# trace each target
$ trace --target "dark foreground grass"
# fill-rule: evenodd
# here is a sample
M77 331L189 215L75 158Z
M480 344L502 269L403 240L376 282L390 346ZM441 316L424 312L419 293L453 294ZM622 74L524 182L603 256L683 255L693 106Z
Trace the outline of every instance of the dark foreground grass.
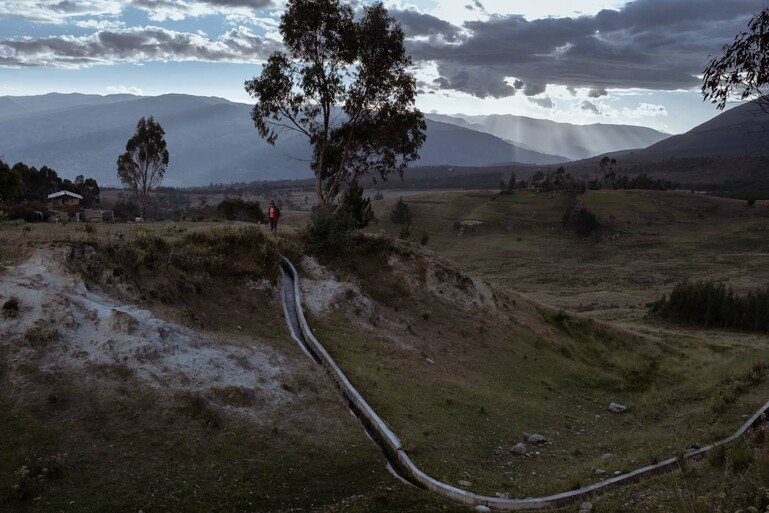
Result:
M23 406L15 405L5 393L0 401L0 510L5 512L74 511L90 513L142 511L149 512L320 511L458 511L415 489L405 488L387 473L377 449L365 438L353 419L343 422L341 429L313 436L300 426L274 424L268 431L254 428L247 423L224 419L215 427L181 405L167 409L153 392L136 388L122 396L106 397L96 389L75 397L73 391L64 391L59 381L56 395L34 398Z

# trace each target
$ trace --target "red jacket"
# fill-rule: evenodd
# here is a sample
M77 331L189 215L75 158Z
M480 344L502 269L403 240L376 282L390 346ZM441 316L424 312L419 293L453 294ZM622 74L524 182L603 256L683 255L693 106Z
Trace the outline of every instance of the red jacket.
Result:
M280 216L280 211L277 206L271 205L268 209L268 218L271 220L278 220Z

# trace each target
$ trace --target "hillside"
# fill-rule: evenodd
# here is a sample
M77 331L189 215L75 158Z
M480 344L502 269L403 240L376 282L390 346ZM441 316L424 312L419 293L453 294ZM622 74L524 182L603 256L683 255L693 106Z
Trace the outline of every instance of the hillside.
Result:
M291 133L283 134L274 148L259 138L250 118L250 106L217 98L173 94L155 97L75 95L50 94L45 96L0 98L0 155L12 163L22 161L30 165L48 165L69 178L82 174L95 177L102 184L115 184L115 162L140 117L154 115L165 129L171 158L166 184L180 186L289 178L304 178L310 176L307 161L310 154L307 142ZM419 165L441 165L482 166L518 161L525 163L548 164L563 162L564 158L518 148L494 136L439 122L428 121L427 141L422 150Z
M428 118L495 135L523 148L538 152L565 156L572 160L588 158L599 154L633 148L643 148L669 137L669 135L650 128L639 126L603 124L578 125L522 116L506 115L468 116L460 114L452 116L430 114Z
M733 108L698 126L687 133L670 137L636 153L639 158L650 160L657 160L669 157L717 156L726 157L760 156L769 154L769 116L758 104L751 102Z

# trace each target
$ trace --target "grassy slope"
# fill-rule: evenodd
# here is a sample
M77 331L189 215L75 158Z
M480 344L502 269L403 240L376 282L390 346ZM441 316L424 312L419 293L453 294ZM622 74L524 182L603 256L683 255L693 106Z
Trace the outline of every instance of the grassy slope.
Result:
M72 264L83 269L92 287L104 287L116 296L154 310L165 317L229 340L257 340L278 350L290 365L284 370L283 385L295 395L294 410L261 412L257 402L252 411L260 418L257 424L222 411L205 399L178 394L170 397L146 386L118 366L96 366L79 376L42 366L23 342L4 340L0 345L0 490L0 510L5 511L161 511L285 511L299 509L343 512L453 510L423 492L401 486L387 471L377 448L365 437L357 421L349 415L324 373L305 357L287 335L280 305L252 290L243 279L220 281L197 247L181 244L169 260L168 247L148 260L148 253L75 253ZM84 233L82 225L61 225L1 226L4 256L20 261L41 244L58 243L107 247L114 232L140 228L123 225L99 225L95 234ZM188 232L208 233L217 227L201 224L152 223L143 226L142 240L158 236L169 243L179 243ZM247 259L235 262L247 271L260 267ZM116 283L99 282L106 275L126 277ZM147 265L157 260L171 265ZM193 293L196 282L204 287ZM20 366L18 356L27 355Z
M419 270L434 264L432 256L418 252L416 256L402 256L409 264L401 267L386 255L359 255L347 263L329 263L342 276L361 285L362 291L377 301L384 320L373 326L361 325L352 308L343 308L310 323L342 367L403 441L417 463L433 475L449 483L471 481L470 489L490 494L508 491L519 497L556 492L597 481L593 470L600 467L609 473L635 468L721 437L734 429L769 396L769 384L760 377L755 383L748 378L753 362L769 361L767 346L707 343L682 336L639 337L586 320L541 309L518 297L503 298L501 311L489 315L478 308L465 309L429 290ZM553 445L531 448L532 458L516 456L511 450L525 432L544 434ZM607 407L612 400L631 405L628 415L609 415ZM736 394L731 379L749 380ZM608 451L617 456L610 461L600 459ZM402 268L414 270L404 276Z

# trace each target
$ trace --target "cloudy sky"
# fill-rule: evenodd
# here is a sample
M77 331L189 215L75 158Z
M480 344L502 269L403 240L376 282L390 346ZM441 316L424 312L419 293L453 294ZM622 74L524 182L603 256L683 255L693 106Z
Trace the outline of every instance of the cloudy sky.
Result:
M698 78L710 57L744 28L749 17L769 3L763 0L389 0L384 2L404 27L420 84L419 107L428 112L478 114L516 114L576 123L624 123L649 126L673 133L683 132L719 113L700 99ZM281 44L277 26L284 0L0 0L0 95L20 95L59 92L160 94L174 92L224 97L236 101L248 101L242 82L259 72L261 62Z

